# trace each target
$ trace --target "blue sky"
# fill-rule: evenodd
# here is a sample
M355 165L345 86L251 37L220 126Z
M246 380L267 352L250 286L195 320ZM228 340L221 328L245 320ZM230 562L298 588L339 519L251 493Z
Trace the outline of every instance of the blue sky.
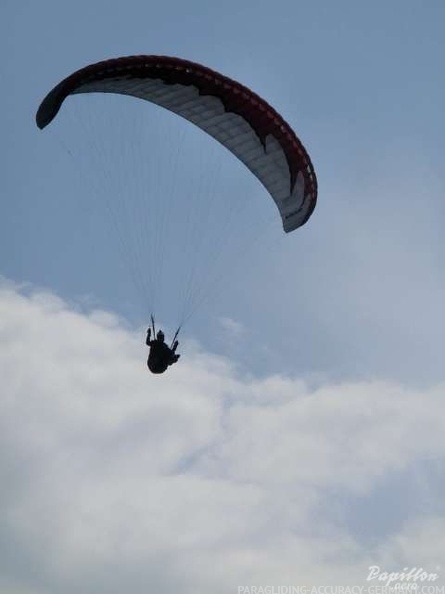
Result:
M38 131L31 123L40 100L58 80L87 63L110 57L144 52L183 56L204 63L244 83L266 98L291 123L311 153L319 179L320 203L312 221L297 235L273 242L273 258L267 259L270 243L257 247L264 264L255 267L256 276L228 293L212 311L195 317L191 330L211 349L225 355L227 345L218 343L216 319L230 318L246 326L248 339L236 356L255 371L307 373L332 377L358 375L389 376L408 381L441 379L442 368L437 346L442 329L439 314L444 285L437 271L441 257L441 227L443 175L441 165L444 125L442 111L444 92L440 78L442 5L432 2L427 12L415 3L365 6L354 3L305 5L290 3L254 5L258 16L253 23L251 3L232 3L218 9L207 2L186 7L174 4L147 8L144 3L110 9L97 3L71 5L45 2L41 5L13 3L4 24L9 23L2 39L9 59L3 66L9 92L1 97L7 117L5 137L6 204L2 224L2 272L6 277L48 286L67 298L89 295L138 324L145 313L139 311L118 253L109 252L117 247L107 240L108 230L84 210L91 197L81 189L67 197L62 190L76 178L54 130ZM252 199L266 201L268 195L252 180L245 180L230 160L218 189L222 201L243 183ZM160 149L167 150L176 129L193 136L182 124L163 119L171 134ZM260 345L266 335L274 352L261 359ZM276 315L276 304L284 298L286 315ZM402 307L397 324L393 317L394 302ZM184 170L188 167L187 143L183 140ZM227 165L229 157L220 151L221 164ZM295 356L295 342L306 345ZM382 344L376 349L373 341L380 336ZM209 145L202 139L201 156Z
M443 75L445 8L441 2L231 2L126 2L6 2L1 8L3 111L0 242L3 432L3 460L8 487L2 501L7 529L1 547L9 552L0 592L82 592L145 591L140 584L155 586L159 592L236 591L236 584L361 584L371 563L387 571L421 565L434 572L445 550L443 538L444 383L443 354L445 285L443 263L445 97ZM311 155L319 181L319 204L309 223L292 235L282 235L262 186L221 150L167 114L147 111L147 125L157 144L152 156L136 164L149 191L174 196L179 221L184 215L182 195L211 196L221 206L243 196L250 208L241 220L255 237L256 220L272 223L258 233L235 279L232 264L244 250L241 233L220 264L220 292L184 328L181 363L159 383L144 370L143 330L146 320L100 199L85 182L95 169L87 151L72 159L69 133L78 138L76 104L61 125L38 131L33 118L41 99L61 79L86 64L108 58L142 53L178 56L202 63L244 83L272 104L294 128ZM172 330L177 314L175 272L166 271L162 321ZM187 250L174 245L171 256L180 258ZM115 199L113 181L108 180L106 196ZM111 130L101 146L116 142ZM111 567L120 567L113 583Z

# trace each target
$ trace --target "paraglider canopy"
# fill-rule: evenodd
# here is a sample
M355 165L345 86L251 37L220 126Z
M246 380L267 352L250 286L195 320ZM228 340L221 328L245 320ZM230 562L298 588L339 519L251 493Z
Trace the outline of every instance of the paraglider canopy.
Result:
M292 129L268 103L246 87L235 81L199 64L174 57L141 55L113 59L90 65L77 71L62 81L48 94L39 107L36 118L38 128L44 128L53 120L67 96L80 93L114 93L133 96L159 105L185 118L216 139L242 161L267 189L277 206L281 216L284 230L290 232L303 225L310 217L315 207L317 198L317 180L309 155Z

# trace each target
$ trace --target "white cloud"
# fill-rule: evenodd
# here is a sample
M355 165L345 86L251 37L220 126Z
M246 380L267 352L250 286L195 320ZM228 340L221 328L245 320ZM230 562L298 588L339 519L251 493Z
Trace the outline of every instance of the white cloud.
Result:
M269 253L260 242L264 260L254 288L249 294L242 310L235 301L232 307L252 334L258 328L256 335L250 336L249 363L259 373L265 370L296 370L300 376L320 375L331 380L386 379L423 386L433 385L444 381L443 353L445 284L442 263L444 258L442 222L443 185L431 179L431 172L412 168L413 155L398 147L396 154L390 153L384 161L365 160L370 176L351 186L350 178L338 177L338 163L331 177L320 174L324 181L320 205L306 226L276 242L276 250ZM264 335L270 348L262 355Z
M422 392L381 381L319 386L312 390L298 379L278 375L259 380L240 376L230 361L202 352L196 344L184 342L181 361L164 376L150 376L145 364L144 330L130 331L118 317L103 311L81 311L46 291L19 288L4 282L0 291L1 454L3 527L0 543L2 572L0 592L41 593L53 592L210 592L214 594L236 591L237 585L363 583L369 564L422 566L435 562L441 522L440 480L424 466L427 460L443 460L445 449L443 384ZM425 491L418 490L396 526L382 528L376 540L358 537L347 511L355 509L355 522L366 528L374 522L365 508L393 477L416 476L421 471ZM381 500L383 512L390 496Z
M219 320L220 324L223 329L227 334L229 338L236 338L243 334L244 334L245 330L244 326L240 322L233 319L229 317L221 317Z

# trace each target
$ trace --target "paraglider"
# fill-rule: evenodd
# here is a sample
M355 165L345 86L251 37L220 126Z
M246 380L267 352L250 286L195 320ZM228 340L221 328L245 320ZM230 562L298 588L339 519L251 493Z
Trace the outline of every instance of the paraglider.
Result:
M89 65L75 72L63 80L50 91L40 105L36 115L37 126L42 129L52 122L68 96L86 93L108 93L135 97L160 106L186 119L215 139L232 153L256 176L266 189L277 206L285 233L292 232L306 223L315 208L317 199L317 179L311 160L303 145L287 122L263 99L242 84L202 65L175 57L148 55L139 55L112 59ZM179 359L176 353L177 341L173 341L171 348L166 345L162 335L151 338L151 331L147 331L147 345L151 347L148 368L155 373L161 373Z
M315 172L308 154L292 129L270 105L243 85L201 65L183 59L161 56L133 56L108 60L90 65L77 71L62 81L48 94L39 107L36 117L37 126L42 129L54 119L65 99L70 95L82 93L114 93L134 96L159 105L185 118L212 136L239 158L264 185L276 203L281 216L285 232L293 231L307 221L315 208L317 196L317 182Z
M153 316L152 318L153 335L157 337L153 340L151 340L151 335L152 327L147 328L146 345L150 347L149 355L147 361L147 365L150 371L154 374L160 374L165 372L167 368L175 363L179 360L180 355L175 353L179 344L177 337L179 330L177 331L170 347L165 342L165 334L160 329L156 334Z

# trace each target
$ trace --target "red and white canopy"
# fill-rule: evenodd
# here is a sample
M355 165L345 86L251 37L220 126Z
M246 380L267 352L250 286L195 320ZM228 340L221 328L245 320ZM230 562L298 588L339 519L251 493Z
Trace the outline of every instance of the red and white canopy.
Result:
M315 207L317 198L317 182L315 172L308 154L292 129L269 104L243 85L199 64L173 57L157 56L132 56L109 60L90 65L77 71L62 81L48 94L39 107L36 117L38 128L44 128L53 120L67 96L80 93L113 93L129 95L157 104L185 118L213 137L239 158L267 189L278 207L286 233L292 231L307 222Z

